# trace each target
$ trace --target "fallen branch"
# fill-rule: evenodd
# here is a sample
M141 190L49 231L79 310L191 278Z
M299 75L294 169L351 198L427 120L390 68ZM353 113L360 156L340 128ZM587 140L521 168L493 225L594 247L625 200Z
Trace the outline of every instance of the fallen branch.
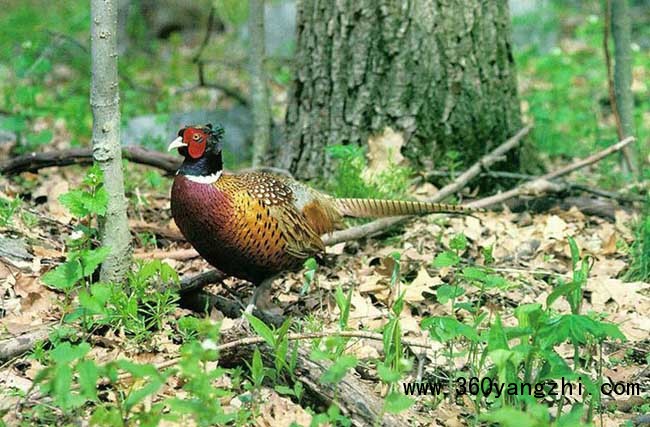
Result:
M7 339L0 341L0 361L5 361L11 359L31 350L36 342L47 339L49 334L55 323L48 323L50 324L45 324L23 334Z
M180 285L179 294L183 295L204 287L208 285L221 282L229 276L217 270L209 270L209 271L188 277L182 277Z
M605 190L600 188L567 181L562 183L567 191L580 191L596 195L605 198L616 200L624 203L641 202L645 200L642 196L631 194L623 194L616 192ZM502 171L486 171L479 174L480 177L484 177L500 179L508 179L530 181L537 179L538 176L527 174ZM456 177L460 174L447 171L433 171L426 174L425 178L428 179L432 177Z
M93 164L92 149L88 148L79 148L58 151L34 152L15 157L0 163L0 174L7 175L14 175L23 172L36 172L42 168L76 165L89 165ZM169 175L175 174L182 162L183 158L136 146L127 146L122 148L123 157L133 162L157 168ZM269 167L243 169L239 172L262 171L291 177L290 173L284 169Z
M510 190L472 202L467 204L468 207L483 208L491 206L505 201L514 197L532 193L539 194L550 191L556 191L554 185L550 183L551 180L568 174L572 172L595 163L612 154L621 150L635 140L633 137L629 137L617 143L588 157L541 176L530 182L525 183Z
M19 156L0 163L0 174L7 175L14 175L23 172L35 172L43 168L58 166L81 165L89 165L93 163L93 156L91 148L79 148L58 151L38 152L34 152ZM163 170L168 174L172 174L176 172L180 166L181 162L181 158L156 151L134 146L122 147L122 153L125 158L133 162L150 166Z
M460 175L451 183L444 187L433 196L425 201L432 202L438 202L463 188L470 180L479 175L482 170L486 169L493 164L499 161L505 153L517 146L522 139L529 133L532 127L529 125L523 128L512 137L505 142L494 149L483 157L466 171ZM408 216L401 216L397 217L384 218L368 223L362 225L331 233L323 237L323 242L329 246L345 241L354 240L373 235L405 221L412 217Z

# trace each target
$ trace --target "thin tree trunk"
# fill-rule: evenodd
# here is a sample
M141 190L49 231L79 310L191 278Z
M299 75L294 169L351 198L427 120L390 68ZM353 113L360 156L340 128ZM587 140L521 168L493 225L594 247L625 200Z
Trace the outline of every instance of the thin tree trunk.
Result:
M618 135L620 139L634 135L634 102L631 90L632 76L631 40L630 19L628 7L628 0L612 0L611 11L612 32L615 50L614 82L615 86L616 102L620 119L622 135ZM631 169L628 171L636 174L637 170L637 159L632 147L626 147L623 152L626 161L623 163L625 167Z
M249 21L250 43L251 89L252 107L254 119L254 137L252 163L253 167L263 166L268 159L271 140L270 128L271 119L268 90L266 82L265 57L264 0L249 0Z
M117 64L117 20L118 8L115 0L91 0L91 41L92 81L90 99L93 116L93 127L92 138L94 159L104 172L104 185L109 197L106 215L102 230L102 244L111 250L101 267L100 280L108 282L121 282L130 266L132 249L127 219L127 204L124 192L120 138L120 125L119 94Z

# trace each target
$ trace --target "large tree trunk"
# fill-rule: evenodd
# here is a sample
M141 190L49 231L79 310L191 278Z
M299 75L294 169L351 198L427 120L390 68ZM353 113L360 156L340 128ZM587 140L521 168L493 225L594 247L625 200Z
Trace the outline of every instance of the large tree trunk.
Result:
M471 163L516 132L521 124L510 38L510 18L506 0L377 0L335 1L301 0L298 5L297 51L292 96L286 116L288 142L279 150L278 163L304 180L325 175L333 166L324 149L327 144L365 144L369 136L383 132L387 126L403 134L407 142L402 151L417 167L439 166L446 151L454 150L460 152L465 163Z

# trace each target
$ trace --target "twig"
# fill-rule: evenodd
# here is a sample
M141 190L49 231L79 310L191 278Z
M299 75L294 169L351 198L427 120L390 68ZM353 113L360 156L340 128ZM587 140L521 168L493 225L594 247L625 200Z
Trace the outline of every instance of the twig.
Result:
M0 163L0 174L7 175L12 175L24 172L35 172L43 168L58 166L81 165L88 165L93 163L92 149L88 148L80 148L57 151L39 152L33 152L12 158L6 161ZM133 162L158 168L169 174L175 173L180 166L181 160L178 156L173 156L156 151L134 146L122 147L122 153L124 157Z
M183 260L187 260L199 257L198 252L194 249L178 249L180 250L166 251L158 250L154 251L140 252L135 253L134 256L137 259L168 259Z
M521 139L530 132L532 126L528 125L515 134L515 135L483 157L466 171L459 176L451 183L444 187L427 201L432 202L438 202L462 188L472 179L478 175L485 168L487 168L499 160L503 154L517 146ZM334 232L323 237L323 242L327 245L333 245L341 242L358 239L378 233L402 222L409 218L409 216L401 216L397 217L384 218L352 228Z
M202 58L203 53L207 46L210 40L214 25L215 17L215 7L211 5L210 9L204 37L196 53L192 59L192 62L197 65L198 81L198 85L197 85L182 89L183 93L189 91L199 88L207 88L220 90L225 95L235 100L246 107L250 107L250 101L237 90L233 88L220 83L206 82L204 68L206 62Z
M205 35L203 40L197 51L193 59L194 64L199 62L204 50L209 42L214 25L215 9L214 5L211 5L208 17Z
M595 163L613 153L621 150L636 139L633 137L629 137L584 159L575 162L564 167L541 176L530 182L523 184L505 192L501 193L468 203L468 207L484 208L504 201L517 196L529 193L534 190L538 193L546 192L554 188L549 182L554 179L565 175Z

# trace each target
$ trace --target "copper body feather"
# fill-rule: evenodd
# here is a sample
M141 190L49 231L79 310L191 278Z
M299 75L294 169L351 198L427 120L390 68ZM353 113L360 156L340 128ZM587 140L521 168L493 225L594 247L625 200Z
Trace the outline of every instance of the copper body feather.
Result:
M236 175L223 174L216 182L210 184L198 183L181 174L176 175L172 189L171 202L172 214L179 228L187 239L208 262L225 273L257 284L283 271L299 268L306 259L325 250L320 235L342 228L342 216L365 217L378 217L435 213L469 213L477 210L451 205L418 202L364 199L335 199L288 178L262 173L248 173Z
M207 261L227 274L247 280L257 284L283 271L300 267L304 260L324 250L320 235L340 227L340 215L333 209L324 205L318 198L318 194L303 186L297 187L294 182L288 182L282 178L266 174L243 174L239 175L224 175L212 184L197 183L182 175L177 175L173 184L171 202L172 214L179 228L186 238Z

